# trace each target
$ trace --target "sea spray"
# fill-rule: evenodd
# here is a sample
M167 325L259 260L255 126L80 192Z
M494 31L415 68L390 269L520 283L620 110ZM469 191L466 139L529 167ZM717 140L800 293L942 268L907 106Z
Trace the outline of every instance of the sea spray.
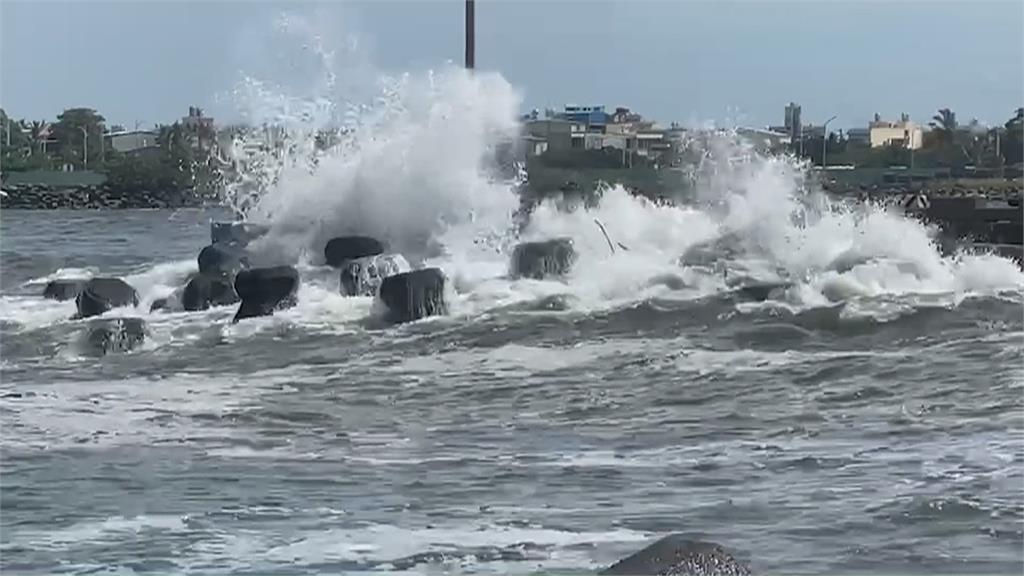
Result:
M521 180L496 168L498 152L518 140L519 93L498 74L445 66L436 71L377 75L369 89L338 89L338 59L315 37L307 44L319 70L304 92L278 86L268 80L245 77L237 92L239 105L257 128L241 135L233 149L236 163L244 168L224 199L246 218L271 224L271 232L255 247L273 259L320 263L323 245L334 235L361 234L376 236L417 264L444 268L459 296L453 310L474 313L519 300L570 292L583 308L602 308L673 293L696 298L748 281L788 282L793 286L785 295L797 307L831 305L837 301L886 295L989 292L1022 287L1024 278L1010 262L992 256L942 255L936 244L936 231L888 207L842 201L829 197L815 183L807 163L790 156L765 154L734 130L704 128L685 131L675 167L688 177L688 189L669 191L676 205L653 203L614 185L604 187L590 206L545 199L522 222L516 218ZM581 258L566 279L535 281L505 279L512 247L519 241L564 237L572 237ZM714 267L691 266L679 258L696 245L724 241L730 250L713 254ZM605 226L609 238L630 249L612 252L595 218ZM293 35L310 33L293 18L287 28Z

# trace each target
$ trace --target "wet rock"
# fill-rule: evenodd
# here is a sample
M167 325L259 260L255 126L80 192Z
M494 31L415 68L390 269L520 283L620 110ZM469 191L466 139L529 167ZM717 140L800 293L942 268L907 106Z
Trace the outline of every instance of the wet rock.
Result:
M687 284L684 278L677 274L669 273L664 273L653 276L648 282L648 286L663 286L671 290L678 291L686 288Z
M409 322L430 316L447 314L447 304L444 296L445 284L445 276L439 268L427 268L397 274L384 279L379 290L379 297L387 308L387 320L394 322Z
M334 238L328 241L324 249L326 263L332 267L339 268L349 261L361 258L383 254L384 250L383 244L374 238L362 236L345 236Z
M513 277L523 277L537 279L554 276L562 276L568 273L577 259L577 255L572 240L568 238L559 238L546 241L528 242L517 245L513 251L511 265L511 273Z
M216 243L204 247L200 252L197 258L198 269L201 274L212 275L219 275L225 277L230 281L239 270L247 268L249 264L247 256L240 246L224 243Z
M375 296L384 278L410 270L409 263L399 254L381 254L349 260L341 266L340 279L340 289L342 294L348 296Z
M440 564L472 558L476 563L497 562L523 562L531 559L527 549L529 545L524 544L502 547L479 547L462 550L424 552L390 561L391 567L396 570L411 570L419 566L433 564Z
M150 306L150 313L157 311L170 309L170 297L166 297L164 298L158 298L153 301Z
M266 234L269 230L268 226L258 224L243 222L211 222L211 243L216 244L225 244L240 247L244 247L254 240Z
M792 286L791 282L780 281L774 282L770 281L756 282L746 283L738 287L735 292L737 296L745 300L756 301L779 300L784 296L786 291Z
M206 310L212 306L222 306L236 304L239 299L230 280L223 276L199 273L192 276L186 285L181 296L181 302L185 311L197 311Z
M599 574L606 575L649 576L749 576L751 573L748 567L737 560L719 544L689 539L681 535L669 535L634 554L618 562Z
M723 259L733 259L743 252L743 240L739 234L731 232L708 240L691 245L678 260L679 266L709 266Z
M272 315L274 311L284 309L295 305L297 292L299 285L299 274L293 266L278 266L243 270L236 275L234 283L235 292L242 302L233 320L235 322L245 318L260 316Z
M86 318L102 314L114 308L138 305L138 295L134 288L119 278L93 278L88 281L76 297L77 318Z
M75 299L89 279L59 279L48 282L45 287L43 293L44 298L54 300L63 301Z
M113 353L121 353L133 350L144 342L146 334L146 326L143 320L136 318L115 318L95 321L90 324L86 340L90 352L103 355Z

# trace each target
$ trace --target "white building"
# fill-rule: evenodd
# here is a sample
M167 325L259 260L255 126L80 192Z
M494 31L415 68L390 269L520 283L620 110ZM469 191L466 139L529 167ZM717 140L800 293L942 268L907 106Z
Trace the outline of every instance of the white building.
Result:
M899 122L883 121L877 113L874 120L869 125L869 140L872 148L888 146L897 146L909 149L920 149L923 142L923 131L920 126L910 121L907 115L903 114Z
M118 152L125 153L131 152L145 148L157 146L157 133L152 131L123 131L105 135L107 145Z

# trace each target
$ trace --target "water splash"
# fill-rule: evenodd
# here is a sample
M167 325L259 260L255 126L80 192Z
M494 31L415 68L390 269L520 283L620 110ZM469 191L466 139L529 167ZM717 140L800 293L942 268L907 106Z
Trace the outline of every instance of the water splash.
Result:
M662 206L631 195L619 185L605 188L594 206L569 208L551 199L537 206L524 227L514 219L521 179L496 167L498 154L517 140L520 93L497 73L469 72L453 66L419 73L377 74L367 87L339 86L337 69L352 59L355 43L346 43L344 57L326 47L310 22L289 16L278 23L291 42L300 37L310 59L302 68L316 73L297 90L247 76L235 91L239 106L256 129L242 134L233 148L242 171L224 199L243 217L271 224L271 233L255 247L273 259L320 263L322 247L330 237L349 233L376 236L414 263L441 266L453 281L462 312L472 313L519 300L571 293L580 307L605 307L671 293L698 298L748 280L788 283L787 304L803 308L887 295L948 294L955 303L966 294L1022 289L1024 277L1012 262L993 256L965 254L944 257L937 245L936 231L882 205L852 203L831 198L818 189L806 163L790 157L763 154L735 131L708 126L688 131L681 146L690 189L672 195L687 200L687 206ZM581 255L570 277L557 281L512 281L504 277L512 247L518 239L538 240L572 236ZM711 245L711 267L679 259L699 245ZM629 248L613 252L594 218L605 225L615 244ZM365 65L357 76L367 78Z

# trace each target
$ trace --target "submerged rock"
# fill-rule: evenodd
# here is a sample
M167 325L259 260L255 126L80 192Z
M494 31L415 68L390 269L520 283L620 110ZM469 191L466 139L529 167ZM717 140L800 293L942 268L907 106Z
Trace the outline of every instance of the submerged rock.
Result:
M689 246L678 260L679 266L709 266L721 260L736 258L743 250L743 240L737 233L731 232Z
M237 303L239 299L231 282L223 276L200 273L192 276L182 292L181 302L185 311L198 311L205 310L213 306L231 305Z
M163 298L158 298L152 301L149 311L152 312L163 310L169 310L171 307L171 297L165 297Z
M518 244L513 251L511 265L511 273L513 277L523 277L537 279L553 276L562 276L568 273L578 257L571 238L557 238L551 240Z
M447 304L444 296L445 284L445 276L439 268L426 268L402 273L385 278L381 284L379 291L380 298L387 308L387 319L394 322L409 322L430 316L447 314Z
M211 243L216 244L225 244L243 247L247 245L252 241L264 235L269 231L269 227L264 225L242 222L211 222Z
M740 297L746 300L758 301L775 300L781 299L789 288L793 285L791 282L781 281L774 282L768 281L762 282L753 282L741 285L736 290L736 294Z
M668 535L636 553L618 562L599 574L606 575L645 576L749 576L751 573L749 568L737 560L721 546L715 543L692 540L680 535Z
M146 334L146 326L143 320L136 318L115 318L95 321L90 324L86 340L90 352L103 355L107 354L131 351L144 342Z
M405 258L397 254L382 254L374 256L369 256L350 260L341 266L340 279L340 289L342 294L348 296L375 296L384 278L409 270L409 265Z
M324 252L326 262L330 267L340 268L349 261L361 258L383 254L385 248L381 242L371 237L359 236L345 236L333 238L327 242Z
M291 266L264 267L240 271L234 281L235 292L242 302L234 317L233 322L250 317L272 315L274 311L284 309L295 305L299 282L298 270Z
M86 318L102 314L114 308L129 306L137 306L139 301L137 293L134 288L119 278L93 278L88 281L76 297L77 318Z
M89 280L81 277L81 279L60 279L52 280L46 284L43 293L44 298L60 301L72 300L76 298L84 286Z

